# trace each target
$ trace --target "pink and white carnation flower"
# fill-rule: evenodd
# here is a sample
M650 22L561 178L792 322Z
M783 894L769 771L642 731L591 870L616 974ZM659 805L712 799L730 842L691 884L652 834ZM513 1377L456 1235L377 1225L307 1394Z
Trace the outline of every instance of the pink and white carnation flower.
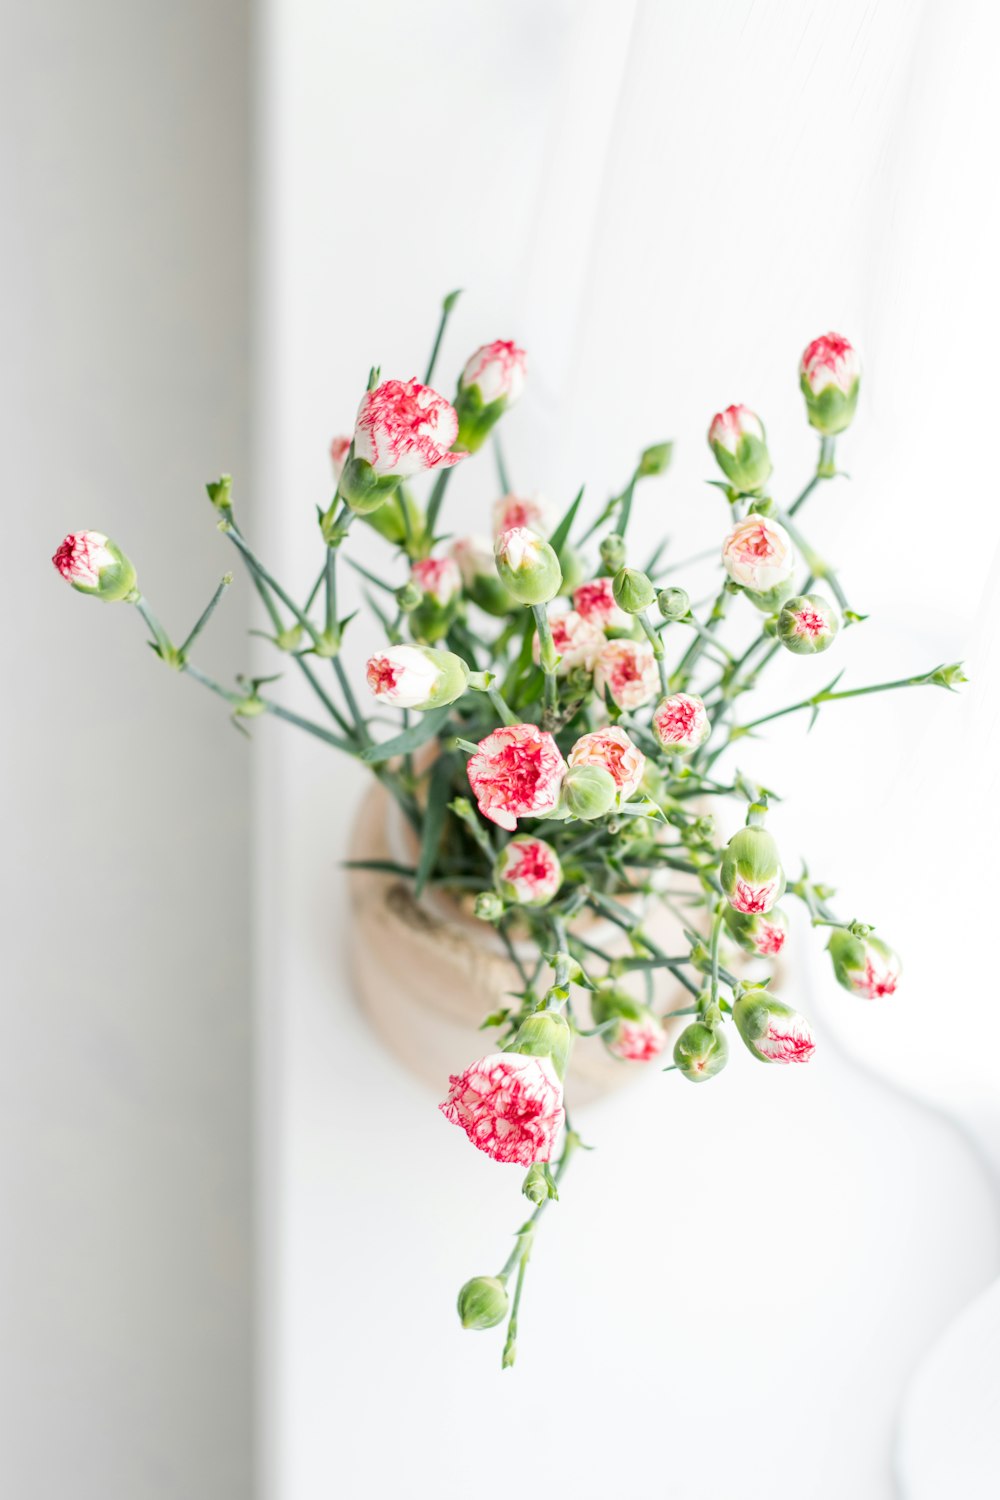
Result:
M540 907L548 904L557 895L562 883L562 872L560 860L551 845L541 839L521 835L512 839L498 855L494 867L494 882L499 893L506 901L525 906Z
M652 726L657 738L665 750L689 752L699 748L709 736L711 726L703 701L696 695L677 693L663 698L655 709L652 719Z
M119 601L135 595L137 584L134 566L117 545L107 535L94 531L82 531L66 535L52 558L52 563L62 578L77 590L100 598L107 602Z
M506 494L496 501L493 507L493 528L496 537L512 529L527 529L544 538L549 536L553 528L553 517L547 502L540 496L528 497Z
M744 994L733 1006L732 1016L743 1041L754 1056L766 1063L790 1064L808 1062L816 1049L811 1027L805 1018L762 990L753 990Z
M451 1076L449 1096L439 1107L448 1120L463 1129L472 1144L498 1162L511 1163L524 1167L551 1159L564 1120L563 1087L550 1057L525 1055L514 1052L500 1052L488 1055L468 1067L463 1073Z
M814 339L806 348L800 361L800 376L809 387L814 396L819 396L828 386L834 386L845 396L850 395L860 377L861 371L860 360L856 350L847 338L832 332Z
M659 676L655 658L651 646L645 641L639 642L628 639L607 640L597 660L594 679L595 691L602 700L608 692L620 710L634 710L650 702L659 690Z
M568 767L552 735L532 724L518 724L499 728L479 742L477 753L470 758L467 768L469 782L483 816L510 832L516 831L518 818L547 816L558 806L561 786Z
M412 564L410 577L412 582L418 586L426 597L444 609L462 590L462 576L459 565L454 556L421 558Z
M734 525L723 542L722 561L727 573L734 582L757 593L764 594L787 583L795 571L796 557L791 538L779 522L757 513L751 513Z
M728 407L714 416L710 425L708 436L709 443L714 447L717 445L734 456L737 452L741 439L750 436L763 443L765 436L763 425L759 417L747 405L735 404Z
M605 637L599 627L585 619L575 610L569 609L566 601L554 600L546 607L554 648L559 658L556 669L557 675L564 676L577 669L593 672L598 657L605 644ZM540 660L540 644L536 633L532 649L536 665Z
M609 726L586 734L579 738L571 749L568 759L569 766L590 765L601 767L610 773L616 784L618 805L629 799L639 788L645 769L646 759L643 753L620 726Z
M355 457L369 464L376 475L404 479L420 473L454 465L467 455L451 451L458 433L458 417L452 405L436 391L412 379L408 381L390 380L365 393L359 408L353 440Z
M583 583L573 592L573 606L582 617L605 630L631 631L633 624L632 617L622 610L615 600L613 590L613 579L607 575Z
M478 348L465 365L460 378L460 386L464 391L478 386L482 405L489 406L503 398L508 408L521 397L525 386L527 362L527 352L511 340L496 340Z
M667 1041L666 1031L656 1016L648 1010L639 1020L622 1018L606 1044L612 1054L626 1061L646 1062L654 1059L663 1052Z
M369 658L366 665L366 678L370 690L383 704L402 709L426 709L451 703L465 691L469 675L467 665L456 654L422 645L399 644L391 646Z

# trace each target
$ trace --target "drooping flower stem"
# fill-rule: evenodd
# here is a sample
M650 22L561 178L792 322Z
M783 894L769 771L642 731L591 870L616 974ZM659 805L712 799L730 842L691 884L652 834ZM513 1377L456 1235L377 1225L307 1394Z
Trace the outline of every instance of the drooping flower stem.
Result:
M519 1307L528 1263L533 1246L537 1226L552 1197L540 1203L516 1233L516 1244L497 1277L505 1284L517 1266L517 1277L502 1357L502 1368L509 1368L515 1363ZM552 1181L557 1188L563 1177L575 1150L582 1144L581 1139L567 1122L563 1146L558 1163L552 1173Z

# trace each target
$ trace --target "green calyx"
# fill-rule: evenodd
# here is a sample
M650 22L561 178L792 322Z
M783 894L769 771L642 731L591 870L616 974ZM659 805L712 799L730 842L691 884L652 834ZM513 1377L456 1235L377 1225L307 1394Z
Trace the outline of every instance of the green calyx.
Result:
M518 603L528 606L543 605L556 597L562 586L562 571L557 554L548 542L533 534L528 535L520 534L516 531L502 535L497 544L495 555L497 573L503 585Z
M811 425L824 436L835 436L849 427L855 415L859 393L860 379L856 379L846 395L836 384L827 385L818 395L814 393L805 375L800 376L800 387L806 403L808 419Z
M569 768L563 780L561 797L563 804L572 816L584 821L590 821L601 817L612 811L617 802L618 788L613 776L603 767L583 764Z
M649 577L639 570L623 567L616 574L613 581L613 592L615 600L619 607L628 614L635 615L641 614L651 607L656 598L656 591Z
M559 1011L539 1011L528 1017L521 1025L515 1037L512 1050L520 1054L550 1058L559 1078L564 1079L572 1044L572 1032L564 1016Z
M366 515L376 511L399 488L400 478L394 474L378 475L366 460L354 456L349 459L340 478L337 497L323 518L321 525L324 537L330 544L338 539L332 534L333 530L338 498L343 499L356 514Z
M832 605L820 594L795 595L784 602L777 617L775 633L783 646L794 654L803 655L819 654L829 648L840 630L840 617Z
M710 1027L699 1020L688 1025L679 1036L673 1051L674 1064L684 1077L690 1081L700 1083L713 1077L724 1068L728 1060L728 1043L722 1027Z
M474 384L468 387L460 386L454 403L459 425L454 451L477 452L507 407L507 396L502 396L492 403L484 404L479 386Z
M746 433L739 438L736 451L732 452L720 443L712 442L711 446L717 462L729 481L738 492L745 494L759 491L771 475L772 465L766 443L754 435Z

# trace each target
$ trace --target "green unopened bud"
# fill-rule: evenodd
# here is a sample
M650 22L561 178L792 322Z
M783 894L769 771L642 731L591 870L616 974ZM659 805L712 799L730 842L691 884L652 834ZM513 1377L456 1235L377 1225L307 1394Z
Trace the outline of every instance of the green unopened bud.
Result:
M744 951L764 957L773 957L781 952L787 937L787 918L780 908L775 907L766 914L740 912L727 904L724 915L726 927L734 939Z
M708 434L709 444L721 469L735 489L741 493L752 493L760 490L771 474L772 466L767 447L764 428L760 418L746 406L734 405L713 417Z
M795 654L807 655L823 652L832 644L840 628L840 617L834 606L819 594L793 596L784 603L777 618L776 633L783 646Z
M731 905L739 912L748 914L769 912L785 891L785 878L776 841L762 826L748 826L738 831L729 842L723 856L720 872L721 883Z
M477 894L474 904L474 916L480 920L494 923L500 920L504 913L505 908L502 899L494 892L484 891Z
M550 1058L560 1079L564 1078L572 1043L572 1033L564 1016L559 1011L539 1011L528 1017L521 1025L515 1037L512 1050L520 1054Z
M657 604L659 612L664 620L675 621L685 618L690 611L690 597L686 590L676 587L669 587L659 591L657 595Z
M626 549L624 538L617 533L611 533L604 537L600 544L600 554L603 565L611 572L617 573L625 563Z
M377 474L368 460L355 456L348 460L341 475L338 487L338 498L342 498L356 514L365 515L377 510L398 488L402 478L395 474ZM338 508L336 498L323 520L323 529L326 536Z
M540 537L523 527L514 527L500 534L496 542L494 553L497 571L501 581L515 600L524 605L540 605L548 602L560 592L562 575L558 558L552 547Z
M518 400L524 389L526 360L525 352L512 342L500 340L479 348L467 362L460 377L454 405L459 424L456 445L471 453L479 449L493 427L506 410Z
M227 511L231 509L232 476L223 473L218 480L206 484L206 491L213 506L222 511Z
M778 611L787 600L793 596L795 585L794 580L790 578L765 591L756 591L746 587L742 590L744 597L763 613L770 615Z
M411 613L420 606L424 598L423 590L411 580L408 581L396 589L395 594L396 603L400 611L407 614Z
M847 428L853 419L857 405L861 368L857 353L848 340L841 335L830 333L814 340L804 351L800 364L800 386L805 399L809 423L824 436L834 436Z
M504 1321L508 1310L508 1295L504 1284L499 1278L490 1276L478 1276L463 1285L457 1298L457 1309L463 1329L485 1330L496 1326Z
M734 1003L732 1015L741 1037L750 1052L761 1061L769 1063L807 1062L816 1048L810 1027L806 1019L761 989L750 989Z
M929 674L929 679L932 684L952 689L959 685L968 681L962 662L939 667Z
M890 946L874 935L860 936L847 929L833 929L828 945L837 981L847 990L866 999L875 999L894 994L901 974L901 960Z
M664 473L668 469L672 458L673 442L668 441L649 446L641 453L638 469L639 474L643 477L655 476Z
M613 590L615 601L626 613L634 615L644 613L653 603L656 597L656 592L652 583L646 574L639 570L623 567L614 575Z
M562 786L562 803L572 816L585 821L593 820L604 816L615 807L617 796L617 785L611 773L603 767L586 764L580 764L569 769L564 778Z
M724 1068L728 1059L728 1044L722 1027L714 1028L696 1021L685 1028L676 1041L673 1053L673 1061L683 1076L690 1081L701 1082L712 1078Z
M550 1199L558 1199L558 1193L552 1173L548 1163L536 1162L529 1168L522 1185L522 1193L536 1206Z
M137 580L134 566L120 548L104 534L93 531L70 533L63 539L51 561L61 576L76 590L108 602L116 602L137 598Z
M464 592L479 608L496 617L503 617L515 608L516 603L497 575L492 541L485 537L471 535L458 538L451 545L451 555L459 567Z

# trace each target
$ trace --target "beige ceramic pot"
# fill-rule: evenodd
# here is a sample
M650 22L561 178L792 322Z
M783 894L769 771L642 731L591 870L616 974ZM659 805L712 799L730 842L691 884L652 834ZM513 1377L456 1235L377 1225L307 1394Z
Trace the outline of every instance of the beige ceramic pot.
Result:
M429 892L416 902L410 884L398 875L351 869L349 883L353 911L352 966L359 999L387 1046L409 1070L443 1093L449 1076L491 1048L490 1034L478 1030L484 1015L508 1003L510 994L521 987L518 972L492 927L464 913L454 901L438 892ZM352 837L350 858L413 864L395 803L380 785L374 785L361 806ZM584 1103L613 1089L652 1066L666 1066L669 1048L660 1064L626 1063L609 1055L599 1038L579 1038L574 1048L567 1083L572 1102ZM660 901L651 904L645 924L651 938L668 953L686 950L680 922ZM590 917L576 929L614 957L629 952L626 935L613 925ZM656 970L653 1007L660 1013L685 1006L692 999L667 970ZM623 984L640 998L646 997L642 980L629 975ZM666 1024L672 1038L685 1022L676 1017ZM530 958L534 950L526 945L523 957Z

